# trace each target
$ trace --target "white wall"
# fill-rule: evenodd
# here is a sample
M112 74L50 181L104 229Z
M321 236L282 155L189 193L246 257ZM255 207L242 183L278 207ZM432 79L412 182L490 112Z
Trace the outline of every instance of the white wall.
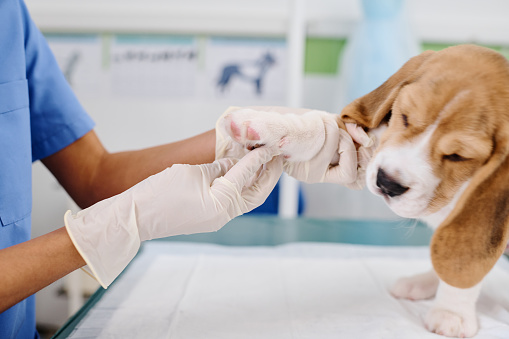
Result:
M89 32L106 31L127 32L163 32L186 33L207 32L212 34L281 36L285 34L290 0L264 0L252 1L218 0L213 1L201 0L144 0L90 0L86 1L50 0L26 0L33 17L40 28L46 31ZM472 42L494 44L509 44L508 29L509 1L502 0L406 0L409 18L413 24L416 33L422 40L437 42ZM317 36L347 36L351 31L352 27L361 17L362 13L359 0L307 0L308 35Z

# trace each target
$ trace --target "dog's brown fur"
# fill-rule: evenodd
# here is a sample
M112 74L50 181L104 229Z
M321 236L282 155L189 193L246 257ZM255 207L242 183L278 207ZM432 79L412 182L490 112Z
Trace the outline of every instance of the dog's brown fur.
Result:
M460 45L437 52L425 52L413 58L376 90L356 100L343 109L341 116L343 121L356 123L369 129L374 128L388 120L389 126L381 138L379 148L398 144L416 137L431 125L438 124L430 142L430 160L435 176L441 180L428 207L428 213L436 212L449 203L457 191L466 181L471 180L453 210L435 232L431 244L431 254L434 267L441 279L454 287L467 288L478 284L490 270L504 251L509 235L509 65L503 56L489 49L471 45Z

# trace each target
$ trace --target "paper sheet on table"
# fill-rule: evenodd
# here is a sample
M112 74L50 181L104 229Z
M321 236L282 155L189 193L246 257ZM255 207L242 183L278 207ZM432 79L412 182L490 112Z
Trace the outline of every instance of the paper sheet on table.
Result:
M413 302L393 299L387 289L398 277L421 272L430 268L429 258L409 258L403 250L401 258L379 256L358 258L270 256L209 254L193 255L158 255L127 295L117 301L118 305L107 321L94 324L102 328L98 338L279 338L440 338L424 329L422 320L432 301ZM509 273L497 267L489 274L478 305L481 328L478 338L509 338ZM86 338L86 331L80 336L70 336L74 338ZM81 326L84 331L88 326Z

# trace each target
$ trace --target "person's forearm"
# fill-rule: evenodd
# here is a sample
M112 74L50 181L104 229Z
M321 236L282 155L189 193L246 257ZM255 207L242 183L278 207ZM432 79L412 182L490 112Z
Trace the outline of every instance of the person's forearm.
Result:
M173 143L140 150L116 153L111 154L102 164L100 171L103 175L98 177L95 184L97 197L99 200L104 198L121 192L146 178L151 175L157 173L174 164L201 164L213 162L215 157L215 131L213 130L194 137Z
M2 272L0 278L0 313L29 296L69 273L85 265L84 261L72 243L65 228L61 228L57 230L42 236L20 244L0 250L0 272Z
M174 164L201 164L213 162L215 158L215 129L181 141L140 150L115 153L110 153L106 151L93 131L64 149L42 160L46 167L53 173L60 183L81 208L85 208L97 202L122 192L151 175L155 174Z

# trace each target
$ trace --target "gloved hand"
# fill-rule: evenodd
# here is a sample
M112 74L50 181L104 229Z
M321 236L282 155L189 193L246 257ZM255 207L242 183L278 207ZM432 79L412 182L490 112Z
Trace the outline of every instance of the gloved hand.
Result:
M248 154L238 162L231 159L222 159L210 164L198 165L176 165L150 177L122 193L98 203L73 215L68 210L64 217L65 226L75 246L98 281L106 288L122 271L137 253L141 241L157 238L185 234L216 231L232 219L257 207L264 202L276 184L282 172L282 157L273 158L269 150L259 149Z
M370 160L371 160L378 145L378 141L374 135L365 132L362 127L352 123L346 123L345 125L348 132L353 139L359 146L357 149L357 176L356 180L352 183L346 185L347 188L361 190L366 184L366 169Z
M364 177L365 169L375 147L373 138L366 134L363 129L353 124L347 124L345 132L345 125L339 120L339 116L324 112L314 111L314 118L321 120L325 134L323 145L313 158L307 161L296 162L289 160L284 160L284 171L298 180L309 183L323 182L341 184L354 189L361 189L364 185ZM232 140L222 125L223 117L241 108L231 107L219 118L216 124L216 159L227 157L236 158L241 157L248 152L242 145ZM295 109L284 107L249 107L250 110L280 114L289 114L302 115L312 111L307 109ZM353 140L361 146L357 151Z

